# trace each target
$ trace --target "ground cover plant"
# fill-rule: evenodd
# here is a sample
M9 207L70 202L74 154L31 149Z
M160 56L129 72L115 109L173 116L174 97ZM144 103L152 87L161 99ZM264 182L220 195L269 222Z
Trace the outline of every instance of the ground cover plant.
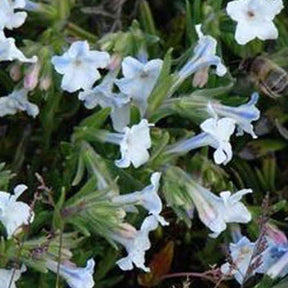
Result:
M0 135L0 284L0 288L55 287L87 288L98 287L220 287L288 288L288 207L287 203L288 83L288 3L284 0L50 0L0 0Z

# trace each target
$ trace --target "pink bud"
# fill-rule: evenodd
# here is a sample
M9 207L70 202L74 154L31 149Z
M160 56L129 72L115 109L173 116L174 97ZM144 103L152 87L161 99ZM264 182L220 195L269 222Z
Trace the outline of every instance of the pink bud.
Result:
M120 65L121 63L122 58L121 57L119 54L113 54L111 58L111 60L108 66L109 70L112 71L116 70Z
M37 63L32 65L26 74L24 80L24 86L26 89L31 91L31 90L35 89L38 83L38 79L41 66L38 61Z
M200 69L194 74L193 81L193 87L197 87L202 88L206 85L208 81L209 75L208 71L209 67L205 67Z
M120 228L117 231L121 237L128 238L128 239L135 238L137 231L133 226L128 223L122 223Z
M11 77L13 81L19 81L21 77L21 66L18 64L13 64L9 72L10 72L10 77Z
M271 224L266 224L265 226L267 235L274 243L279 245L280 244L284 244L288 242L287 239L286 235L280 230L275 226Z
M40 79L40 83L39 86L40 90L45 91L47 91L50 87L52 83L51 78L52 77L47 76L45 77L44 77Z

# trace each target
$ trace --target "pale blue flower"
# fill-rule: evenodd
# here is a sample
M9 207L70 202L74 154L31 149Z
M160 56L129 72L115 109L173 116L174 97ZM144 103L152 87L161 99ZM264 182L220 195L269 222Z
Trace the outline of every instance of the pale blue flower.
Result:
M15 39L10 37L11 38L6 38L3 32L4 31L0 31L0 61L10 61L17 60L21 62L29 63L33 63L37 62L37 56L33 56L32 58L26 58L22 52L16 47L15 43Z
M170 225L160 214L162 210L162 202L158 194L160 177L162 173L156 172L151 175L151 185L147 186L142 191L138 191L129 194L117 196L112 199L113 202L119 204L124 205L128 207L128 211L131 210L132 205L132 212L135 205L140 205L144 207L150 214L155 216L162 225Z
M149 238L149 232L156 230L158 226L158 222L157 218L153 215L152 215L145 218L141 226L140 230L136 230L128 235L127 234L121 235L121 231L112 233L110 235L113 240L119 243L124 246L126 250L128 255L126 257L122 258L116 262L119 267L124 271L133 269L133 263L137 267L144 270L145 272L149 272L151 270L145 266L145 255L146 251L150 249L151 245Z
M26 89L22 89L20 90L16 90L14 91L10 94L8 96L0 97L0 117L2 117L8 115L13 115L17 113L19 111L26 111L27 114L35 118L39 113L39 109L38 106L32 103L27 99L27 95L28 91Z
M283 1L281 0L235 0L228 3L226 9L227 13L233 20L237 22L235 37L235 39L240 45L244 45L255 38L259 38L260 40L275 39L278 37L278 31L273 21L274 17L284 8Z
M15 9L20 9L25 7L25 0L1 0L0 3L0 30L2 30L5 28L12 30L12 29L20 27L25 21L27 14L26 12L18 12L20 11L15 12Z
M230 263L226 263L221 266L221 271L224 275L228 276L232 276L236 279L239 284L242 284L245 277L246 277L247 271L251 262L255 246L255 243L250 241L247 237L243 237L236 243L232 243L229 245L230 255L232 259L233 263L236 267L231 267ZM249 276L255 275L256 271L257 270L252 270L250 275Z
M130 56L123 59L122 65L122 71L124 78L115 81L115 83L119 88L121 92L131 97L136 106L139 108L142 118L145 113L147 106L148 97L149 97L156 83L161 71L163 63L162 59L157 59L151 60L146 63L142 63L136 59Z
M9 238L23 225L27 225L32 222L34 218L34 214L30 207L25 203L17 200L21 195L28 187L22 184L16 186L14 190L14 196L6 192L0 191L0 221L2 222L6 229L8 237Z
M92 89L85 90L80 92L78 98L85 103L84 104L87 109L92 109L99 105L102 108L111 108L111 116L113 127L116 131L122 132L125 127L129 124L130 120L130 97L121 93L112 93L113 85L115 80L115 76L109 73L108 73L101 83Z
M112 133L106 132L98 133L97 137L103 142L107 142L119 145L121 154L121 159L115 161L116 165L121 168L128 168L131 164L136 168L137 168L145 163L149 160L149 154L148 150L151 146L150 127L155 125L148 123L147 119L142 119L140 123L132 126L131 128L125 127L122 133Z
M51 61L54 66L56 71L61 74L64 75L61 84L61 88L69 92L74 92L82 88L85 89L90 89L96 80L98 80L101 76L97 68L104 68L108 65L110 61L110 57L107 52L91 51L89 49L89 44L85 41L75 41L70 47L62 56L53 56Z
M22 273L26 271L27 270L25 266L23 265L20 270L18 269L0 269L0 278L1 288L17 288L16 283L20 278ZM11 283L11 279L13 277L12 281Z
M235 122L233 119L225 117L220 119L210 118L204 121L200 126L204 133L201 133L188 139L181 141L170 146L168 146L166 153L170 154L179 153L186 153L189 151L200 147L209 146L213 147L216 150L213 155L216 164L227 164L232 158L232 148L229 142L230 138L233 133L235 129Z
M205 188L201 186L189 178L190 184L187 184L187 188L190 196L194 204L199 216L200 220L214 233L209 235L214 238L216 238L222 232L227 229L227 223L248 223L251 219L251 215L250 213L244 204L240 202L243 196L249 193L253 193L251 189L244 189L232 194L228 191L224 191L220 193L220 197L215 195Z
M286 245L285 250L286 250L283 254L281 250L281 253L282 255L278 261L274 262L274 264L269 266L270 267L267 272L266 274L273 279L278 278L280 278L286 276L288 273L288 248Z
M87 264L85 268L75 266L74 264L70 262L66 264L62 263L60 263L59 267L59 275L63 278L64 278L70 288L93 288L95 283L94 282L93 277L95 262L93 259L87 260ZM46 267L50 270L57 274L58 271L58 262L50 259L46 261Z
M235 120L237 127L237 136L241 136L245 132L249 134L254 138L258 138L254 131L253 126L251 122L258 120L260 117L260 110L255 106L258 101L259 97L259 93L253 93L249 102L245 104L238 106L239 107L234 107L223 105L217 102L209 102L208 106L208 110L212 115L224 117L228 117Z
M288 273L288 264L287 260L288 252L288 241L286 235L280 230L277 227L270 224L265 224L265 233L267 241L267 248L263 254L261 267L257 269L257 273L266 273L272 278L285 277Z
M178 79L173 86L175 87L177 86L194 73L204 68L212 66L216 66L216 74L221 77L225 75L228 69L223 65L220 57L216 56L216 51L217 41L212 37L208 35L203 35L201 29L201 25L196 25L195 28L199 38L198 42L194 50L194 54L192 58L181 68L177 75Z

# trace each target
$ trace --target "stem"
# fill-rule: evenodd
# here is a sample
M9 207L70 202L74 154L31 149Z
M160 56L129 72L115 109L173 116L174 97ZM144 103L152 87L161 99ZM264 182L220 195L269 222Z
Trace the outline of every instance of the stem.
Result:
M95 35L83 29L77 25L71 22L68 22L66 26L67 30L71 33L81 38L87 39L89 41L93 43L94 43L99 39Z

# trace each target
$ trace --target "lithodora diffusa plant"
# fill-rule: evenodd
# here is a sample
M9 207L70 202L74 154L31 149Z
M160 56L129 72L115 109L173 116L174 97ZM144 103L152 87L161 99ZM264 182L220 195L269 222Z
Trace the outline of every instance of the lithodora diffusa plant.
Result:
M54 287L88 288L99 287L227 287L280 288L288 286L287 194L287 97L288 77L287 70L288 8L284 0L160 0L42 0L1 0L0 5L0 135L0 187L0 283L1 288Z

